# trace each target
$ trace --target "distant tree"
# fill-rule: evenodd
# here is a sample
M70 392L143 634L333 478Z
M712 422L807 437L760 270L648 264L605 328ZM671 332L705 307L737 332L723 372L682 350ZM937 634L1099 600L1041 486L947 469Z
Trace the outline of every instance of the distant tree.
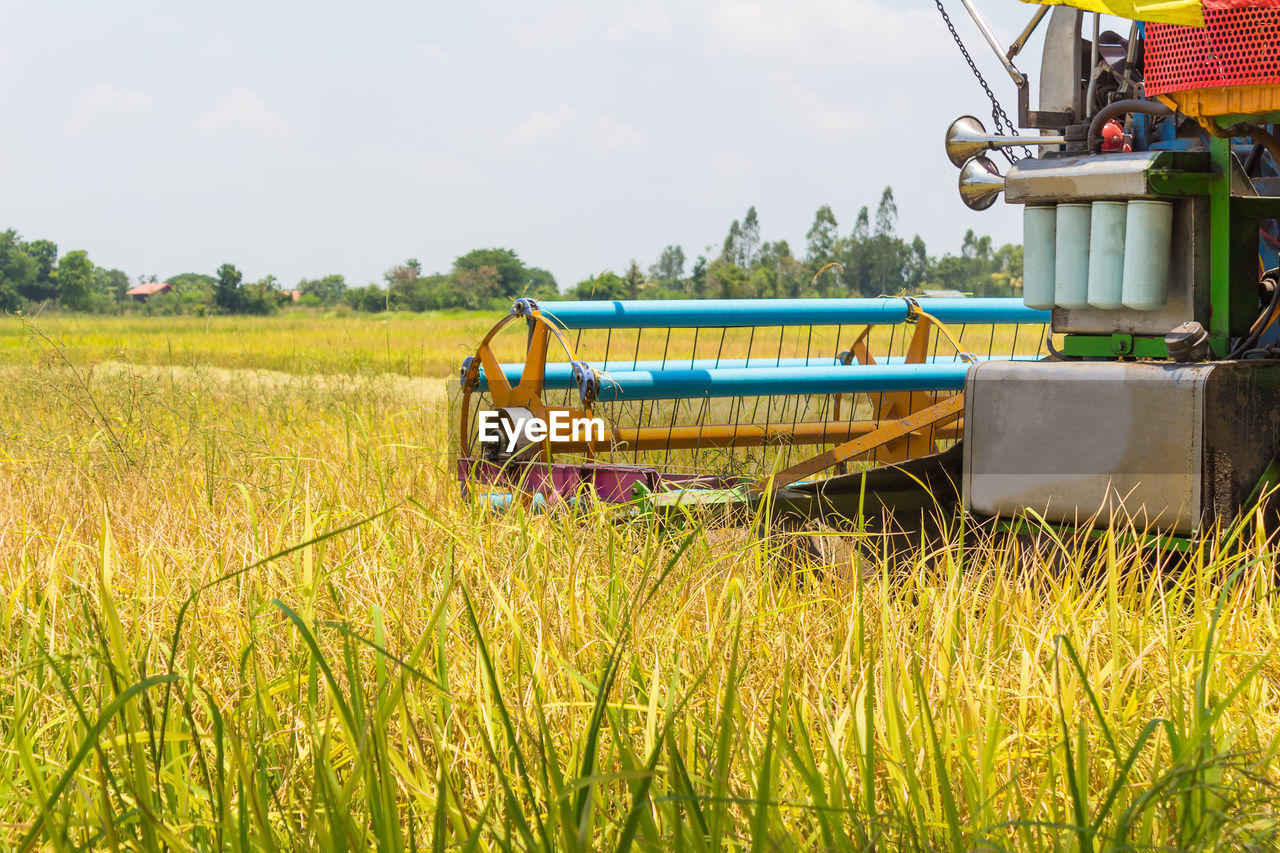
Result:
M542 299L554 299L560 296L558 284L553 275L547 270L535 267L526 267L525 273L527 280L525 288L520 292L524 295Z
M387 284L387 300L390 307L397 310L424 311L429 307L429 292L426 283L421 280L421 266L416 259L411 259L388 270L383 276Z
M849 291L855 293L872 293L870 270L873 250L868 207L863 206L856 217L854 227L849 237L841 243L841 262L844 268L843 279L847 284Z
M876 237L891 237L896 236L896 229L898 212L892 189L891 187L885 187L877 209L875 233Z
M37 279L48 279L52 278L58 258L58 249L55 243L45 239L32 241L27 244L27 253L37 262Z
M340 274L333 274L317 279L302 279L295 288L305 296L313 297L324 305L329 305L339 302L348 288L344 276Z
M514 299L524 292L529 282L528 270L514 250L493 248L474 250L457 258L452 268L456 279L460 273L477 270L482 267L489 267L496 271L498 277L497 292L494 296Z
M656 281L668 286L673 286L684 278L685 254L681 246L672 244L665 247L662 251L657 262L650 267L650 276Z
M962 257L972 260L985 261L990 260L992 241L989 236L978 237L973 230L969 229L965 234L962 246Z
M740 222L735 219L732 224L723 244L720 259L723 263L738 265L741 255L742 231Z
M690 286L692 293L695 298L702 298L706 295L708 262L705 255L699 255L695 262L690 275Z
M242 274L233 264L222 264L217 271L217 284L215 292L215 304L218 310L224 313L238 313L241 307L241 292Z
M11 313L19 311L23 304L23 299L17 290L10 285L8 281L0 280L0 313Z
M67 253L59 260L52 276L56 282L61 304L72 310L83 310L89 306L92 290L94 267L84 250L76 250Z
M904 267L907 261L908 249L896 232L898 212L891 187L885 187L875 216L875 231L871 241L871 250L868 255L870 285L869 294L885 294L900 291L904 285Z
M869 219L869 212L867 206L862 206L855 221L855 225L852 234L852 239L857 242L864 243L871 238Z
M926 244L918 234L912 241L904 268L904 277L906 286L912 290L918 290L929 274L930 260L927 254Z
M57 245L51 241L41 239L26 244L26 252L36 264L35 275L28 284L23 295L30 301L57 300L61 293L55 276L58 254Z
M830 206L822 205L816 213L814 222L807 234L807 262L815 271L824 265L835 260L838 237L838 224Z
M422 301L425 306L425 310L438 310L463 308L467 307L464 297L451 275L438 273L424 276L417 282L422 294Z
M1005 244L996 251L994 259L997 270L1007 274L1013 279L1021 279L1023 274L1023 256L1024 252L1022 244Z
M964 238L959 256L947 254L929 264L928 283L937 287L956 290L981 296L1012 296L1021 279L1022 252L1020 246L1002 246L998 251L992 252L992 239L988 236L979 236L969 229Z
M173 286L174 293L182 295L193 294L199 294L210 299L214 297L220 282L216 277L198 273L183 273L168 277L166 281ZM155 276L139 278L140 283L147 283L142 279L149 278L154 282Z
M723 259L718 259L710 264L707 271L707 290L718 298L743 298L749 296L748 289L748 275L746 270L736 264L727 261Z
M745 268L750 268L755 261L761 245L760 225L755 207L751 206L747 212L742 224L737 264Z
M628 297L628 285L626 280L611 271L605 271L598 276L581 281L570 292L575 299L617 301Z
M513 295L507 291L508 284L504 282L501 271L497 266L482 265L477 267L455 270L453 278L463 299L462 307L477 309L487 307L490 302Z
M107 269L100 267L95 267L93 275L91 288L97 299L103 302L117 302L125 299L127 290L130 289L130 281L127 275L123 271L116 269Z
M251 284L240 288L239 297L239 309L240 313L256 315L266 315L274 313L287 301L292 298L280 288L278 281L274 275L269 275Z
M632 259L629 265L625 278L627 288L628 298L634 300L639 298L640 287L644 282L644 277L636 260Z
M759 280L765 285L757 290L757 296L771 298L795 298L801 296L811 276L801 262L794 257L787 241L782 240L774 242L766 242L762 244L756 266L758 272L765 274Z
M343 302L355 310L372 313L377 313L387 310L389 297L388 292L371 283L363 287L350 288L343 294Z
M9 312L16 311L22 307L29 287L37 275L37 262L28 253L26 247L15 230L0 231L0 310Z

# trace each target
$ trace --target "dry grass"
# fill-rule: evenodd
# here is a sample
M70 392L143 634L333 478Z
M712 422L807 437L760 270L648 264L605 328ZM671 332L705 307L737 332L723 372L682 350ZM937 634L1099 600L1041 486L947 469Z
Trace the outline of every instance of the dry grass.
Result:
M744 534L620 524L602 513L493 516L461 500L446 462L447 428L437 384L358 371L242 372L281 369L292 320L237 326L246 364L193 354L164 370L165 346L133 343L129 360L88 369L90 342L68 346L73 371L30 340L10 345L0 404L0 831L4 846L161 848L691 849L937 849L1076 850L1275 846L1279 671L1273 556L1255 529L1197 552L1185 567L1165 566L1112 538L1092 547L1069 542L1048 561L1016 560L1016 549L962 531L938 547L895 558L860 540L872 580L847 572L800 584L764 541ZM451 353L453 326L440 326L427 347Z
M281 371L298 375L367 373L436 378L455 375L462 361L495 320L493 315L479 312L368 315L364 314L325 315L307 311L293 311L272 317L209 316L153 317L141 315L105 316L57 314L36 318L41 328L76 365L117 360L131 364ZM48 356L47 351L27 346L27 334L18 319L0 317L0 364L33 364Z

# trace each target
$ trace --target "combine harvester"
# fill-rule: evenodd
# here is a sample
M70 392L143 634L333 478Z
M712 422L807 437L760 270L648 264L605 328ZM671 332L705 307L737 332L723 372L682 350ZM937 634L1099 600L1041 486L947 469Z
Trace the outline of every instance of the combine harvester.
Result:
M892 519L907 528L954 511L1004 527L1024 519L1073 526L1133 521L1178 547L1247 511L1280 474L1280 350L1273 327L1280 305L1276 268L1280 212L1280 145L1270 123L1280 121L1280 8L1271 2L1165 0L1143 13L1144 0L1082 0L1077 4L1151 17L1121 35L1101 29L1101 17L1068 5L1040 8L1010 49L1002 48L969 0L962 0L1018 89L1018 125L1041 133L1020 137L992 95L993 136L974 117L959 118L946 133L946 153L960 169L960 196L975 211L1003 201L1024 206L1023 299L829 299L516 303L462 366L458 414L458 474L469 493L492 500L591 501L648 506L768 507L775 513L841 524ZM1041 25L1045 36L1036 110L1030 108L1031 82L1013 60ZM546 437L539 422L599 417L602 429ZM481 441L482 426L499 422L500 441ZM1011 161L1004 177L987 153L997 150ZM1062 343L1046 348L1046 326Z

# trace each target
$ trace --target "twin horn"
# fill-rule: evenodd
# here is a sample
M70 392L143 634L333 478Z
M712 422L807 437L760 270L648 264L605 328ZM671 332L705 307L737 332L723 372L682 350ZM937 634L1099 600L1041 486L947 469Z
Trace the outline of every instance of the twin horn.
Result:
M1058 145L1065 144L1065 138L1058 136L1020 137L989 135L980 121L973 116L962 116L953 122L947 131L945 143L947 155L954 166L961 167L969 160L985 151L1003 148L1030 145Z
M1005 187L1005 181L994 164L987 157L979 155L970 159L962 168L959 179L959 189L962 200L968 208L978 211L985 210L992 206Z

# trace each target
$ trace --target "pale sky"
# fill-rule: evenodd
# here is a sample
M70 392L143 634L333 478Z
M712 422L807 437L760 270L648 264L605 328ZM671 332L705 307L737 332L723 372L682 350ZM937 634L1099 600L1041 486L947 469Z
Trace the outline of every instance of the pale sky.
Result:
M989 124L990 109L929 0L495 0L339 3L238 2L5 2L0 42L0 227L55 240L62 251L85 248L97 264L161 277L236 263L250 281L272 272L285 283L339 272L357 286L412 256L428 271L446 271L456 256L476 247L514 247L527 263L549 269L564 287L635 258L647 267L667 243L681 243L690 258L722 242L731 221L756 205L764 239L787 238L798 255L817 206L830 203L846 234L863 204L873 208L886 184L895 187L903 236L923 235L932 254L958 251L965 228L992 235L997 244L1020 240L1019 210L1001 203L986 213L971 213L957 199L955 170L942 153L942 135L952 118L970 112ZM956 0L944 1L1009 113L1017 106L1014 89ZM1034 10L1014 0L977 0L1006 44ZM1038 44L1020 62L1036 79Z

